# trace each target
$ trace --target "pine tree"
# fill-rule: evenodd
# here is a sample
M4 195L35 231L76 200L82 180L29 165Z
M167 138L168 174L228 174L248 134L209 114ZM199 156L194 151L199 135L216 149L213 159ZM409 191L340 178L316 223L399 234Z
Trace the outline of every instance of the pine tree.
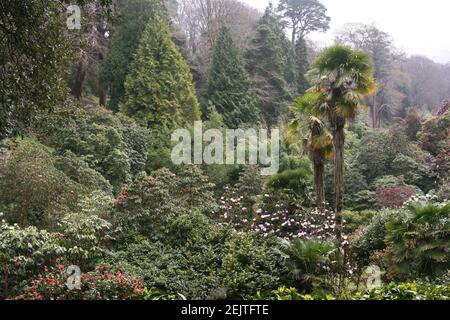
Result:
M256 105L255 100L250 91L250 82L238 49L234 43L231 35L227 27L222 27L217 38L214 49L212 67L208 79L205 97L209 104L215 106L218 112L223 115L224 121L227 126L231 128L236 128L245 123L256 123L259 119L259 114Z
M154 146L150 151L150 159L154 161L159 161L158 167L166 164L161 159L167 160L170 147L170 134L176 127L192 125L194 121L200 119L200 110L189 68L176 46L171 39L168 24L160 18L155 18L150 21L142 35L134 62L125 83L125 100L120 106L120 110L133 118L141 125L150 129L153 135L152 145Z
M276 123L282 111L287 105L287 101L290 97L288 87L285 76L287 60L284 54L284 46L285 36L282 27L271 6L269 6L264 15L259 22L254 39L252 40L250 49L246 52L247 64L247 68L252 79L253 85L261 112L264 119L269 125Z
M305 39L299 38L295 44L296 62L296 66L297 72L296 77L298 94L303 95L310 86L305 76L307 72L309 67L308 58L307 45Z

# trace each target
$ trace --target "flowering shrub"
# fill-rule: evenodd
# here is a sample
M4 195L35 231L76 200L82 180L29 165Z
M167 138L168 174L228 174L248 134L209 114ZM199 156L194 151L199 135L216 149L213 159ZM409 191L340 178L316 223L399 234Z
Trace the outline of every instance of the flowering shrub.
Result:
M2 275L0 278L0 298L6 298L17 293L22 282L33 277L40 272L45 264L53 263L66 252L66 248L62 247L59 242L61 235L49 232L45 230L40 230L35 227L22 228L17 225L10 225L1 220L0 225L0 266Z
M266 189L266 193L262 194L252 208L244 205L246 198L233 189L226 189L229 191L220 199L220 205L222 213L222 220L230 224L237 230L251 231L266 237L273 235L285 239L299 238L306 239L325 239L333 236L334 224L334 213L328 210L308 209L299 205L298 196L295 194L286 190L282 192L271 189Z
M394 187L380 188L376 190L377 203L379 208L396 208L400 207L409 199L413 196L416 195L416 191L412 187L406 186L396 186Z
M98 266L94 271L81 275L79 289L75 288L71 289L66 285L69 281L69 276L66 272L65 266L60 265L56 268L45 268L45 273L41 275L36 279L32 281L22 294L15 297L18 300L128 300L140 298L144 292L144 287L141 280L138 280L129 274L125 273L118 267L112 268L108 266Z
M441 116L445 114L449 109L450 111L450 99L443 100L436 114L436 116Z

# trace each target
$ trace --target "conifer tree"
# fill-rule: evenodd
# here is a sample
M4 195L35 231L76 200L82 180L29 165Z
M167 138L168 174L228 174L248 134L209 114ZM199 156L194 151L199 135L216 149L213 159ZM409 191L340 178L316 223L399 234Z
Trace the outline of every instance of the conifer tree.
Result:
M113 111L117 111L119 105L123 100L125 93L125 81L131 66L141 38L146 26L150 20L158 16L166 18L168 14L162 0L119 0L118 5L120 12L120 18L117 29L113 34L112 39L111 50L107 57L101 62L99 73L102 86L107 89L110 99L107 107Z
M155 167L164 166L170 151L171 142L170 135L175 128L192 125L194 121L200 119L200 111L189 67L171 39L168 24L159 17L151 20L144 31L133 63L125 84L125 100L120 106L121 111L134 119L141 125L149 128L152 133L153 139L152 144L155 148L150 148L150 158L154 161L158 161L160 165Z
M279 20L270 5L266 10L264 15L259 22L254 39L252 40L250 49L246 52L247 64L247 68L252 79L259 107L266 123L270 125L276 123L280 114L285 107L290 96L287 83L285 77L287 58L284 53L285 36Z
M250 81L246 72L242 58L238 49L234 43L231 35L227 27L222 27L217 38L214 48L212 68L209 74L205 97L209 104L212 104L223 117L225 124L231 128L236 128L245 123L256 123L259 119L259 113L256 106L255 100L250 91Z
M148 24L144 32L135 58L125 84L125 100L120 109L128 115L135 118L137 122L151 129L163 126L171 128L189 123L199 119L200 115L199 107L189 68L176 46L171 39L167 23L160 18L155 18Z

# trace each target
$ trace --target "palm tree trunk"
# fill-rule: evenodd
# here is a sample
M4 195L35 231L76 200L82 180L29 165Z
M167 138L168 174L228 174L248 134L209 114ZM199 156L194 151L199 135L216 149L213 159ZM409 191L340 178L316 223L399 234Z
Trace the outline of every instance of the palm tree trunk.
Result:
M334 174L335 196L335 231L336 239L337 243L341 243L342 235L343 222L342 215L343 206L344 186L344 146L345 138L344 133L345 119L336 115L336 120L335 127L333 133L334 161Z
M315 151L313 156L314 170L314 180L316 195L316 207L322 210L325 206L325 200L324 177L324 163L321 157L319 152Z

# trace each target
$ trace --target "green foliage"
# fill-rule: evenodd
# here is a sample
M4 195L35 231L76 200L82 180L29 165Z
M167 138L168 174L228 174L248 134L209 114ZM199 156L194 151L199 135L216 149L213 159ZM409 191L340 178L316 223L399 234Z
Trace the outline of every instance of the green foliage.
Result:
M402 214L402 212L398 210L394 211L385 210L380 212L374 216L366 227L361 231L363 233L351 240L350 246L354 261L360 266L367 266L370 262L371 257L378 251L383 251L386 247L385 239L387 235L387 231L385 225L387 222L396 218Z
M83 160L70 151L67 151L62 154L54 157L54 164L56 168L62 172L71 179L87 188L89 190L100 190L112 195L112 187L108 180L107 180L97 171L89 167L88 163Z
M114 219L117 226L126 230L130 228L134 228L151 238L158 239L165 235L168 231L169 222L181 215L187 213L199 212L211 215L217 210L217 205L212 193L213 185L209 183L207 177L203 175L200 169L194 166L184 167L176 175L167 169L161 169L156 171L150 176L143 172L137 175L134 180L130 185L124 185L119 196L115 201L115 212Z
M83 187L69 178L55 167L53 158L46 147L37 142L30 140L11 140L10 149L6 155L5 165L0 168L0 210L4 212L7 221L20 224L22 226L34 225L36 226L54 228L57 220L67 210L75 209L79 196L85 192Z
M295 42L296 37L303 40L305 36L314 31L323 32L328 31L330 19L326 14L327 9L318 0L281 0L277 9L288 22L289 27L293 28L292 42Z
M40 141L56 149L68 159L57 158L57 163L64 164L64 171L75 180L84 179L81 175L87 174L95 176L94 172L89 172L80 161L73 159L70 153L63 153L69 151L79 157L88 164L90 168L102 174L117 191L123 183L128 182L132 176L146 167L148 160L147 149L152 140L148 132L144 129L137 126L133 120L121 114L115 114L102 108L82 107L70 105L62 105L54 110L52 114L41 118L35 129ZM99 179L98 184L105 185L104 179ZM93 183L87 181L83 182L79 183ZM75 173L71 170L80 171Z
M374 289L365 291L357 294L354 298L356 300L450 300L450 285L421 284L413 282L413 283L390 284L380 289Z
M317 294L305 294L307 295L300 294L296 288L287 288L286 286L282 286L275 290L267 293L263 293L259 292L253 297L257 300L270 300L285 301L298 300L302 301L321 300L321 301L326 300L335 300L334 296L329 295Z
M0 140L6 136L27 133L29 125L38 113L44 112L65 99L67 92L67 87L64 79L66 75L73 52L64 33L65 21L61 12L59 1L51 1L31 0L26 2L7 0L2 7L2 14L0 18L2 46L0 48L0 67L2 71L0 77Z
M401 182L399 178L392 176L381 176L376 179L371 186L374 190L382 188L388 188L397 186L401 184L403 183Z
M392 169L394 174L398 176L403 176L404 180L406 184L411 185L418 186L422 191L427 192L434 188L437 180L437 175L432 169L429 165L425 165L424 162L420 163L414 159L408 156L401 154L397 155L392 164Z
M161 128L171 129L186 123L191 123L201 117L189 67L175 45L170 38L168 25L160 17L151 20L144 31L132 67L125 83L126 95L124 102L121 108L123 112L135 118L138 123L156 132Z
M346 234L351 234L357 230L361 228L366 227L373 218L377 213L375 211L371 210L365 210L361 211L345 211L343 212L344 222L344 230Z
M64 258L69 262L77 265L85 269L93 266L94 263L106 253L106 244L111 239L110 235L112 226L105 218L111 208L112 198L100 192L95 192L81 200L79 205L80 209L78 211L65 214L58 223L58 229L62 235L60 243L67 249Z
M159 18L151 19L144 31L133 63L125 83L125 97L123 102L120 106L120 110L127 115L135 119L137 123L150 130L154 141L150 146L151 161L160 161L161 156L168 164L171 146L170 135L174 129L187 125L193 125L194 120L200 120L200 111L189 67L175 45L170 38L169 29L166 22ZM153 168L158 168L158 164L151 163Z
M251 42L250 48L246 52L247 68L253 83L252 87L255 93L262 116L268 125L276 124L280 116L284 113L290 97L288 86L284 77L284 73L286 66L286 62L283 53L283 47L285 39L284 33L278 17L271 7L268 7L264 15L260 20L256 29L256 33Z
M358 158L359 162L364 174L367 178L369 184L379 177L385 176L393 174L392 165L396 157L400 154L407 155L411 154L407 137L404 133L398 130L392 130L388 131L374 131L362 139L360 152ZM383 149L383 153L379 151Z
M2 270L2 277L0 277L0 297L5 298L16 295L21 290L22 284L32 278L41 271L45 265L53 264L60 256L66 252L66 249L59 244L59 235L44 230L40 230L35 227L20 228L18 225L9 225L2 220L0 224L0 263Z
M235 234L225 245L224 250L225 250L220 269L218 273L221 280L221 284L227 289L227 298L236 299L252 295L255 291L260 290L264 291L272 288L280 282L280 276L284 273L284 268L281 259L281 255L276 251L277 245L275 241L260 241L248 235L242 234Z
M308 56L307 45L305 40L301 38L295 43L296 63L297 74L296 78L297 82L297 92L301 95L305 93L307 89L309 89L310 85L306 77L307 72L309 68Z
M364 190L356 193L347 195L345 203L346 203L346 207L350 209L350 210L359 211L374 209L376 206L376 193L368 190Z
M373 65L369 56L364 52L352 49L345 46L338 45L325 49L317 59L308 75L316 89L325 97L325 101L333 103L332 107L335 115L345 119L354 119L359 109L365 105L365 97L371 95L376 88L376 84L373 78ZM328 110L329 120L333 122L332 114ZM334 90L333 95L328 95L331 90Z
M422 126L421 120L416 110L410 110L407 115L407 116L405 120L405 130L406 134L410 140L411 141L417 141L418 137L418 133L422 130Z
M286 265L289 272L289 277L296 288L309 292L314 288L323 287L327 285L325 276L331 274L332 270L336 268L339 263L340 258L337 250L332 243L315 240L307 240L295 239L290 242L285 242L285 251L287 255Z
M231 128L239 128L244 123L257 123L259 119L254 97L250 94L250 82L246 73L243 62L238 49L234 43L230 32L227 27L222 27L217 38L214 48L212 67L208 78L208 82L205 94L205 99L207 103L213 105L222 116L226 125Z
M261 240L245 234L237 234L226 228L213 225L201 214L181 215L172 223L167 237L160 242L151 242L141 236L134 236L121 243L111 262L120 263L127 270L140 276L148 288L158 288L170 294L177 294L189 298L213 298L217 299L232 298L239 298L252 294L259 289L267 290L275 285L280 281L279 277L283 272L280 256L274 250L275 242Z
M208 291L212 284L210 279L195 272L195 266L189 265L183 251L171 248L170 246L157 242L152 242L142 237L135 237L133 240L121 246L108 261L115 264L120 263L123 267L127 271L137 275L142 279L145 286L151 289L158 289L163 290L171 294L181 293L189 297L198 297L203 294L202 289Z
M303 199L307 199L311 191L310 188L312 182L311 179L312 172L311 171L310 166L299 168L300 169L286 171L276 175L273 175L268 182L268 186L272 188L281 190L288 189L292 191Z
M120 16L119 19L117 29L113 34L111 44L111 51L102 62L100 66L100 81L109 89L110 99L107 107L117 112L120 103L124 99L125 93L125 84L126 78L130 71L142 34L150 19L154 19L158 16L165 16L167 13L160 0L120 0L119 5Z
M386 242L389 246L385 258L389 273L392 277L402 279L410 279L419 276L435 277L449 270L450 257L448 249L450 245L450 204L444 206L428 205L425 206L412 203L408 205L409 213L403 217L394 219L386 224L387 231Z

